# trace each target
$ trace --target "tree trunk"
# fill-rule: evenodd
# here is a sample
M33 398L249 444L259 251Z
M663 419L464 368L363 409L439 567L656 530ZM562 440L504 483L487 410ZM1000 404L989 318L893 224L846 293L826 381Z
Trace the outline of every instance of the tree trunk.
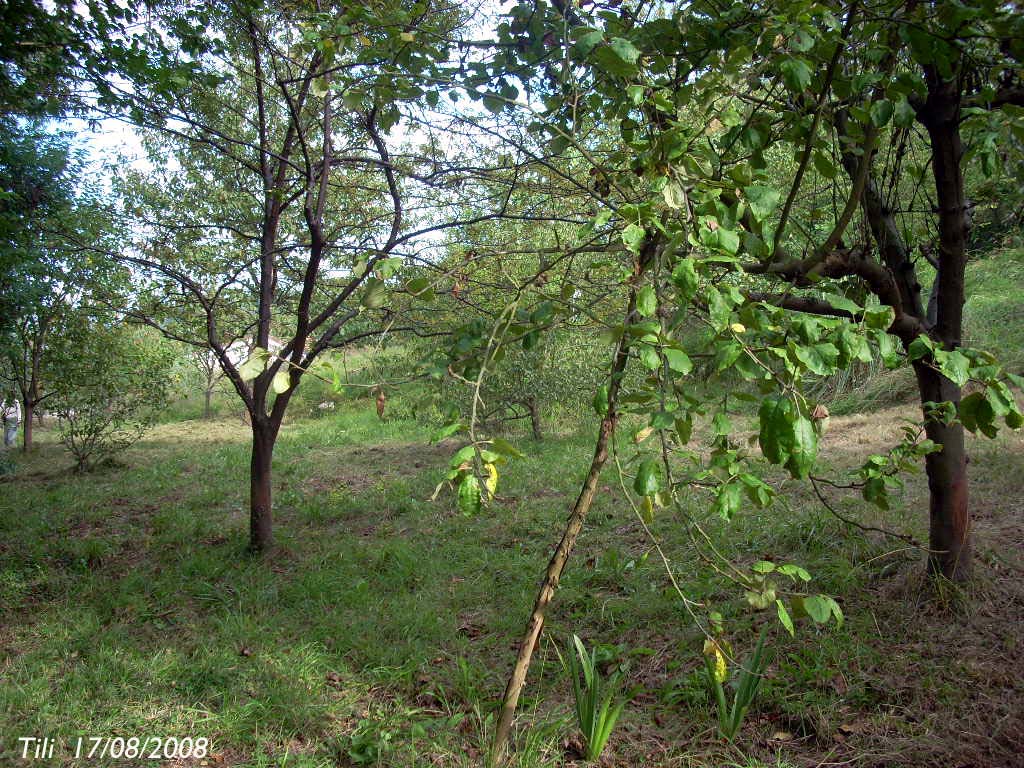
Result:
M965 297L966 243L969 228L962 170L963 149L959 131L962 82L957 75L946 80L936 67L926 67L927 99L917 115L929 134L938 215L939 247L935 297L935 323L931 333L947 351L960 347ZM966 457L963 424L946 425L936 420L926 418L925 428L928 438L942 445L942 450L925 458L930 496L930 538L929 571L957 581L965 580L970 572L971 550ZM959 407L960 388L920 360L915 367L922 404L929 402L952 402Z
M23 431L23 452L27 452L32 449L33 441L33 433L34 413L35 403L26 402L24 406Z
M506 687L498 720L489 763L492 768L501 764L505 758L514 715L536 645L543 629L547 608L553 597L566 563L578 537L597 491L598 480L608 455L608 443L614 433L616 417L612 410L602 421L591 466L580 493L569 517L561 539L550 560L523 638L520 644L516 661Z
M212 388L205 389L204 398L204 412L203 417L206 421L212 419L212 406L211 402L213 393Z
M272 456L278 430L265 418L253 416L252 421L253 440L251 461L250 528L250 552L259 553L268 551L273 544L272 491Z
M958 422L947 425L936 419L926 418L925 429L929 439L942 446L942 450L925 457L930 499L930 523L928 571L954 581L963 581L969 576L971 563L971 535L968 500L967 458L963 426ZM922 402L951 402L958 406L960 401L960 388L927 365L917 362L915 369Z
M539 406L535 397L531 396L526 401L526 405L529 411L533 436L536 441L543 441L541 417L540 418Z
M623 374L629 359L629 335L625 334L618 342L610 372L607 396L607 411L602 420L591 465L566 524L561 538L550 560L519 647L517 657L505 689L488 763L491 768L501 765L507 757L513 719L521 692L524 686L534 650L543 629L547 610L597 491L599 477L608 456L609 441L613 439L617 420L617 400ZM624 317L624 326L636 320L637 283L653 260L660 246L660 239L648 237L641 252L630 288L628 302Z

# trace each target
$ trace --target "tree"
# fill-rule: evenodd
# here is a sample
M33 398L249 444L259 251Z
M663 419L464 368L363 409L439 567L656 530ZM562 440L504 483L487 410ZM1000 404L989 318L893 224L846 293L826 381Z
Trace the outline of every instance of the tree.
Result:
M142 67L128 54L118 67L123 81L98 77L99 106L148 130L155 157L174 156L176 167L164 168L146 183L130 182L136 192L126 212L143 215L137 246L127 254L111 254L147 275L131 317L156 327L169 338L210 349L249 412L252 429L250 547L258 552L272 545L271 460L285 410L301 378L326 350L395 330L389 296L403 258L415 258L434 232L462 225L459 180L493 172L491 168L458 162L464 150L450 152L425 135L418 151L393 152L389 132L422 96L429 108L438 106L437 90L423 85L434 77L443 84L447 33L460 19L452 7L388 2L372 6L358 5L327 14L289 4L233 3L159 7L156 15L167 34L140 44L179 53L165 69ZM256 352L242 364L228 353L234 343L248 339ZM479 220L503 215L501 198Z
M73 102L73 79L69 51L74 47L75 37L71 27L75 16L74 4L63 0L46 4L32 0L9 0L0 11L0 123L6 131L13 127L15 114L22 117L36 117L63 113Z
M924 422L886 456L869 457L851 484L868 500L884 506L899 472L924 457L930 492L928 571L953 579L966 578L971 556L963 427L994 435L998 420L1017 428L1023 419L1007 385L1017 381L986 352L960 347L969 210L963 168L970 159L993 164L996 136L1020 132L1022 19L1011 6L897 3L866 10L858 4L695 4L580 7L522 3L511 10L485 72L518 72L535 90L531 108L537 140L588 162L604 211L594 217L592 229L621 239L626 263L610 277L629 286L635 297L611 338L648 377L626 391L619 408L649 420L636 436L635 489L648 512L688 486L709 489L716 509L727 519L747 503L763 507L773 493L735 433L729 410L759 392L759 442L763 458L814 484L821 411L803 393L803 383L877 354L891 366L914 366ZM544 612L585 515L593 485L589 475L538 596L499 720L496 755L500 755ZM613 372L596 402L604 418L591 472L600 471L625 367ZM697 355L711 361L713 370L749 382L748 387L697 391L683 383ZM706 459L686 449L695 416L707 417L714 442ZM701 323L708 331L695 347L682 345L687 321ZM920 283L930 261L935 274L929 302ZM961 400L961 387L971 378L983 388ZM690 456L692 471L668 461L676 453ZM604 142L588 128L605 124Z
M969 208L962 168L971 158L993 165L995 136L1021 130L1019 69L1021 18L996 3L965 10L951 4L932 14L919 5L892 3L881 17L854 5L809 9L806 19L793 10L732 5L705 19L698 7L680 7L670 20L630 13L615 17L574 12L569 34L561 37L565 19L557 9L548 9L547 28L573 63L558 75L557 91L540 126L568 149L578 142L578 126L592 119L618 123L622 150L595 169L633 197L608 202L628 224L622 239L638 242L653 230L684 239L713 258L695 259L678 280L718 283L705 305L717 331L767 312L803 332L806 345L829 344L815 353L789 349L785 374L824 374L867 350L849 334L868 325L882 357L898 364L889 336L898 340L917 377L927 439L935 446L925 460L931 495L930 569L954 579L969 569L969 534L963 426L993 431L997 417L1016 427L1020 420L1003 373L986 353L960 349ZM718 370L743 366L768 338L725 332L717 343L740 353ZM930 300L923 298L919 266L930 261L935 271ZM960 388L971 377L987 388L960 408ZM809 316L846 319L842 325L827 321L844 339L824 340L823 325ZM867 478L865 496L881 493L879 478ZM920 153L923 165L912 170L902 157ZM512 15L521 20L538 9L522 4ZM869 296L886 308L881 316L864 303ZM681 211L695 215L692 230L682 225ZM646 188L630 187L627 173L644 180ZM930 173L935 197L926 194L924 173ZM811 181L826 184L825 194L812 193ZM883 165L879 148L883 140L891 142ZM792 418L808 418L801 405ZM852 226L859 211L865 227ZM973 149L965 154L965 131ZM506 39L518 39L511 25ZM659 300L664 288L652 285Z
M0 354L5 358L8 375L18 392L24 408L23 447L26 452L32 447L33 417L39 406L56 392L62 382L58 368L68 356L84 303L115 290L115 284L122 276L118 270L83 251L75 242L103 243L111 231L103 209L87 183L80 160L74 156L64 139L36 129L5 145L7 162L0 171L10 184L9 206L0 214L7 219L9 237L3 250L6 256L0 295L3 319L0 323Z
M217 385L223 378L223 372L215 354L206 348L194 347L190 350L189 358L195 365L202 377L204 400L203 418L207 420L213 418L212 399Z

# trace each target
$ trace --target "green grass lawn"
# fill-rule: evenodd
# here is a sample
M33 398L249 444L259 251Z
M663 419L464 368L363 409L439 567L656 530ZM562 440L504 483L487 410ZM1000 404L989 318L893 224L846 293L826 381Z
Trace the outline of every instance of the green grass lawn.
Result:
M449 493L429 500L456 442L431 447L427 428L410 421L380 421L368 408L285 427L274 459L278 551L265 560L246 556L248 429L237 421L163 424L129 452L121 466L83 477L69 473L70 461L44 429L39 448L0 489L0 765L126 764L104 758L73 763L66 752L45 763L19 759L18 737L48 736L65 745L80 737L206 737L213 745L205 760L164 761L167 766L479 766L501 692L540 577L589 461L592 434L563 435L538 444L519 439L528 456L505 467L498 498L475 518L459 515ZM575 736L570 686L557 656L570 632L581 635L638 690L608 746L608 765L631 766L939 765L951 753L974 765L1016 765L1024 733L1024 653L1018 640L1024 597L1020 584L1024 450L1019 434L972 443L973 503L978 524L978 575L967 593L935 596L921 577L922 554L904 543L843 525L797 483L784 484L785 502L763 511L743 511L729 525L714 518L702 496L693 496L689 521L660 512L653 527L687 595L722 610L736 651L746 653L762 623L771 623L769 676L734 747L718 741L702 675L702 635L690 619L621 492L611 469L562 582L529 679L516 732L517 760L522 767L567 765ZM685 531L699 521L725 555L744 563L764 558L802 563L815 577L813 589L839 596L848 620L841 629L800 625L792 640L771 616L750 611L739 593L698 559ZM825 464L839 471L893 440L900 410L836 419L826 441ZM924 483L917 476L889 515L865 511L858 499L834 499L843 513L924 537Z

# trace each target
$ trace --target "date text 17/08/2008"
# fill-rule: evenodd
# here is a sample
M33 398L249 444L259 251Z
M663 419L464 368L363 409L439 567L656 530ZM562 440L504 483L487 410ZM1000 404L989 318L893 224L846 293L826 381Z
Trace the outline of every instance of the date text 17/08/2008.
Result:
M52 737L28 736L17 739L21 758L47 760L57 757L80 759L92 759L113 758L165 760L169 759L204 758L210 753L210 740L205 737L160 737L156 736L138 737L94 737L78 736L64 743Z

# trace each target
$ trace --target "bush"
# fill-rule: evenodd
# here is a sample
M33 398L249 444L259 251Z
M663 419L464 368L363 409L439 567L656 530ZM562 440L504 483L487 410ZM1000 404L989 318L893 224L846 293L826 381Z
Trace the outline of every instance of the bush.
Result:
M131 329L113 329L93 324L81 347L61 365L60 388L53 405L60 421L60 439L76 460L76 469L81 472L112 462L114 457L135 442L152 426L167 403L173 387L171 373L176 358L169 343L151 334Z

